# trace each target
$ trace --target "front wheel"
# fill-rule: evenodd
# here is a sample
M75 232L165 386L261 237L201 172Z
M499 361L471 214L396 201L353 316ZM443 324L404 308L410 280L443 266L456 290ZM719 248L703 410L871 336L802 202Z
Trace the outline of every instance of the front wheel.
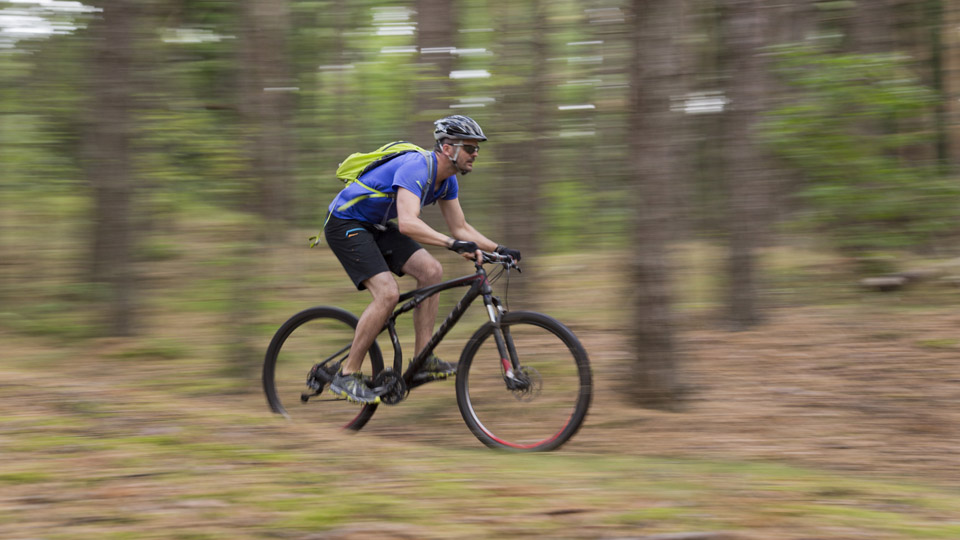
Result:
M575 434L585 419L592 395L591 373L587 353L574 334L562 324L549 316L533 312L514 312L503 315L500 326L509 351L519 362L519 369L513 369L509 359L502 359L497 347L493 323L484 324L472 337L463 351L458 367L456 390L459 409L467 425L477 438L489 447L518 451L548 451L558 448Z
M339 308L322 306L307 309L293 316L279 328L268 347L263 367L262 382L269 406L274 412L293 419L330 423L341 426L345 429L359 430L366 424L375 412L377 405L357 405L335 397L327 391L329 380L346 358L352 343L358 320L353 314ZM382 353L374 341L363 364L363 372L375 376L383 369Z

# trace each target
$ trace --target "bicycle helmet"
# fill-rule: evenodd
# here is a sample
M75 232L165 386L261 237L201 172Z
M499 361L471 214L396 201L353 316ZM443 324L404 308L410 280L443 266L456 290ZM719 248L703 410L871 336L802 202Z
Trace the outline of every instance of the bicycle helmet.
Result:
M453 115L439 119L434 122L435 128L434 134L436 141L447 138L456 139L474 139L480 141L486 141L487 139L478 123L469 117L461 115Z

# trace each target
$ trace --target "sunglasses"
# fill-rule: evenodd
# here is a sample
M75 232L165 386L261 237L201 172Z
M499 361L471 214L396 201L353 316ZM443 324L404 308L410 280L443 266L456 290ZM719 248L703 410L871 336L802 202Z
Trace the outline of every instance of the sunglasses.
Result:
M450 146L461 147L468 154L478 153L479 149L479 145L472 145L460 143L452 144Z

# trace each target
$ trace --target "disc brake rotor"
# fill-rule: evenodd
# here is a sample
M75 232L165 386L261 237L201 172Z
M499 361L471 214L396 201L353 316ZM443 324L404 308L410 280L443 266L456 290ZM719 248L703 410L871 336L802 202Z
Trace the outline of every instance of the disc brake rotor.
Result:
M542 378L538 371L534 368L529 366L521 366L514 376L523 383L511 390L516 400L528 402L534 400L540 395L542 387Z

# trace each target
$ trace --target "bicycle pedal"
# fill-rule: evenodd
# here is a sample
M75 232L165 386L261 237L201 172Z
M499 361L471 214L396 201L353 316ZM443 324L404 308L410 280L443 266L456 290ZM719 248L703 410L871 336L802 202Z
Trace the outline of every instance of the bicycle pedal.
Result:
M306 392L301 393L300 400L301 398L301 402L306 403L308 402L310 398L318 396L322 393L322 387L316 388L314 392L310 393Z

